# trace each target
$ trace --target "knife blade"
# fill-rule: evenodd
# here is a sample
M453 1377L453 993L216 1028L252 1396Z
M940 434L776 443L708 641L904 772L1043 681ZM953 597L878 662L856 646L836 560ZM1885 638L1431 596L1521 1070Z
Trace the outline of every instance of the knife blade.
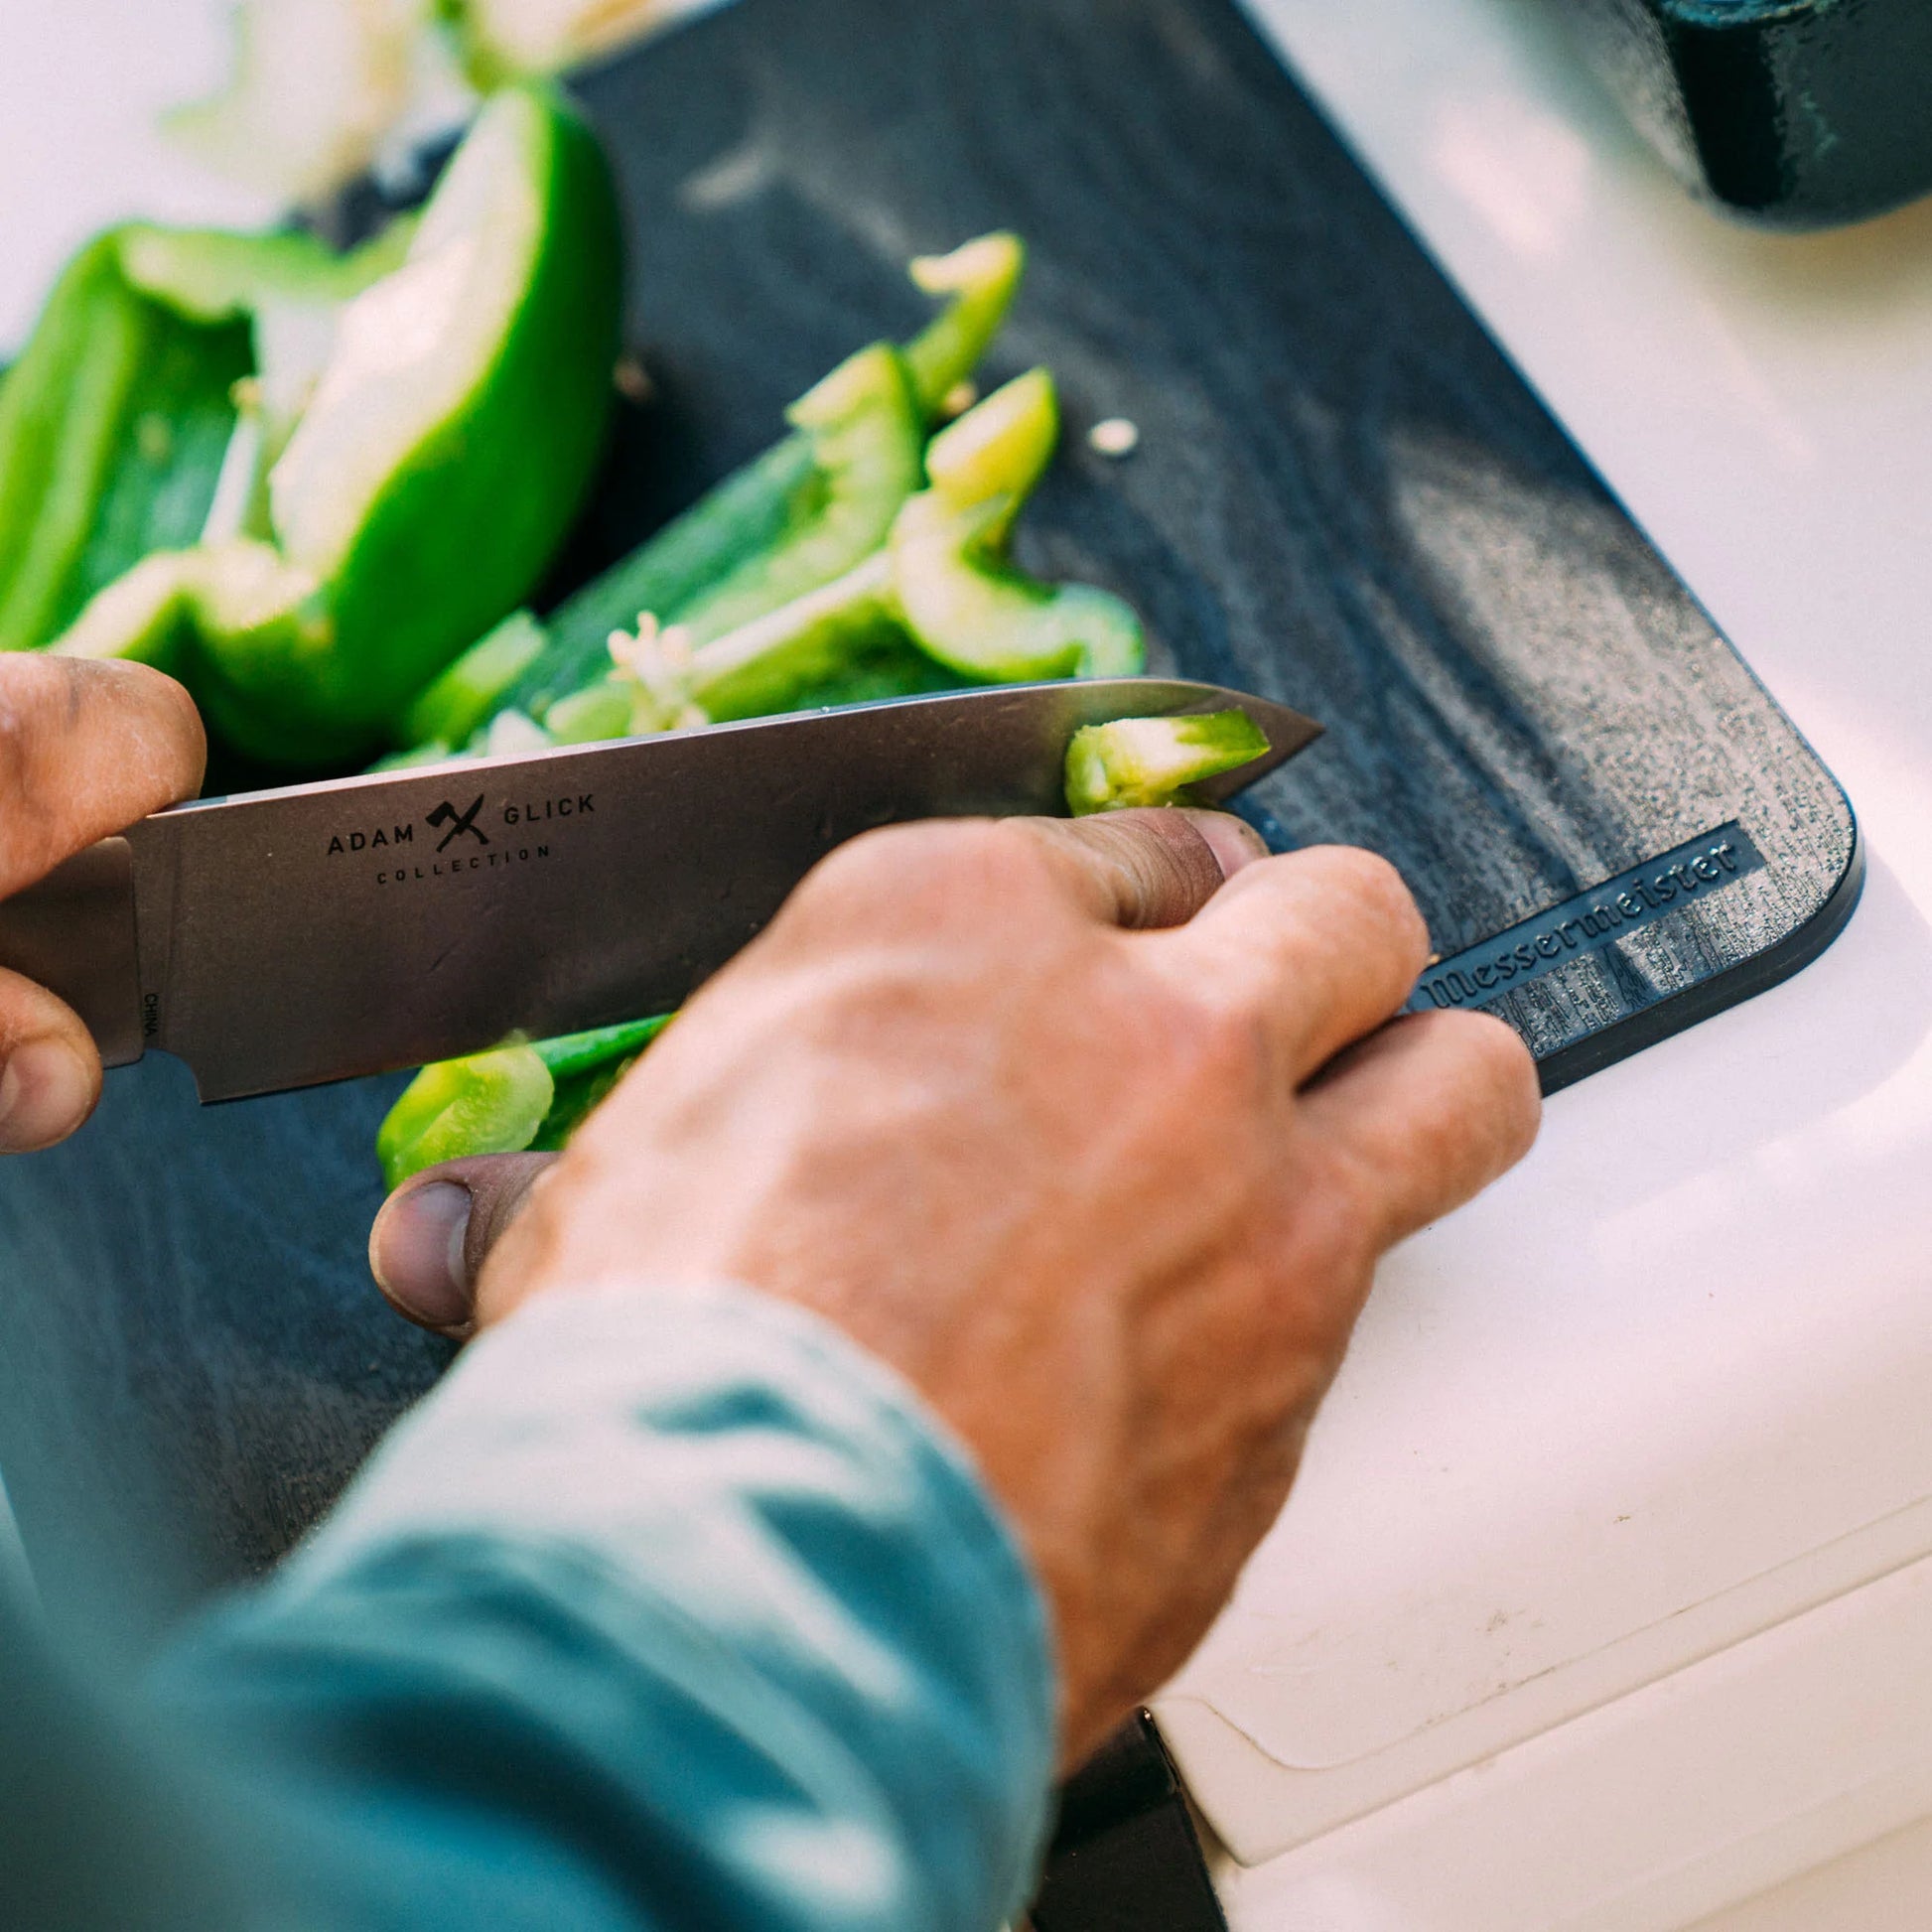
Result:
M1271 741L1267 756L1198 788L1219 803L1318 737L1320 726L1275 702L1187 680L1136 678L989 688L307 784L176 806L96 845L0 906L0 962L60 992L89 1026L108 1065L128 1064L153 1047L185 1059L204 1101L242 1098L483 1051L512 1035L555 1036L674 1008L760 929L811 866L840 842L874 826L926 817L1063 812L1062 764L1075 730L1111 720L1243 708Z

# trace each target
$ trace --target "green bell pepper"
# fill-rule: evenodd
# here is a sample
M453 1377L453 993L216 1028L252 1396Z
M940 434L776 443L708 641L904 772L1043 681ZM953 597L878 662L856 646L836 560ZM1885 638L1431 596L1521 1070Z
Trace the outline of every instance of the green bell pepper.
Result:
M56 647L84 655L142 657L180 674L221 735L256 757L295 764L341 759L396 734L404 710L429 679L532 590L587 489L602 443L618 342L620 236L609 171L593 134L547 90L515 87L487 101L392 263L358 291L304 262L288 236L252 244L142 233L148 285L187 313L251 315L259 364L241 399L200 543L153 554L85 605Z

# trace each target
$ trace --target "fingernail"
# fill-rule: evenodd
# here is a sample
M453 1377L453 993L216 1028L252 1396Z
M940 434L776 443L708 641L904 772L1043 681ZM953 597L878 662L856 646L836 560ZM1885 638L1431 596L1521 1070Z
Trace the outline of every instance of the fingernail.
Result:
M1244 820L1232 814L1200 809L1189 809L1185 814L1208 845L1221 869L1224 880L1229 879L1248 865L1269 855L1269 849L1260 834Z
M93 1071L73 1048L58 1038L30 1040L14 1050L0 1071L0 1150L20 1153L44 1148L65 1137L80 1124L90 1107L94 1091Z
M472 1207L471 1190L456 1182L438 1179L397 1197L383 1208L371 1241L371 1269L381 1290L398 1311L426 1327L446 1332L467 1330L475 1313L465 1261L465 1240Z

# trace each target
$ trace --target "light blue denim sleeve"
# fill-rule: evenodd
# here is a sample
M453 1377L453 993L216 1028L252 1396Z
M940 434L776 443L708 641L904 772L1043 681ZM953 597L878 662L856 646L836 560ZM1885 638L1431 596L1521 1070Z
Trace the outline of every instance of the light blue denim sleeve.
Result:
M156 1693L230 1779L257 1839L262 1917L273 1923L378 1932L993 1932L1026 1901L1048 1817L1054 1741L1052 1661L1038 1589L965 1456L893 1374L812 1315L734 1288L666 1293L635 1285L547 1299L473 1346L440 1389L396 1431L333 1517L269 1583L199 1627L161 1667Z

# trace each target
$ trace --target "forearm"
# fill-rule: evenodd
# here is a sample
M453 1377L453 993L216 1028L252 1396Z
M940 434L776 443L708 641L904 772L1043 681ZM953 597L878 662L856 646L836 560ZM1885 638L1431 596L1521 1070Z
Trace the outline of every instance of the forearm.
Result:
M549 1298L483 1342L390 1444L330 1523L268 1587L206 1625L165 1667L162 1694L240 1772L248 1803L273 1810L311 1918L374 1926L759 1927L760 1932L909 1926L988 1932L1022 1900L1044 1822L1052 1756L1051 1686L1038 1596L974 1478L890 1375L812 1317L736 1290L667 1294L640 1287Z

